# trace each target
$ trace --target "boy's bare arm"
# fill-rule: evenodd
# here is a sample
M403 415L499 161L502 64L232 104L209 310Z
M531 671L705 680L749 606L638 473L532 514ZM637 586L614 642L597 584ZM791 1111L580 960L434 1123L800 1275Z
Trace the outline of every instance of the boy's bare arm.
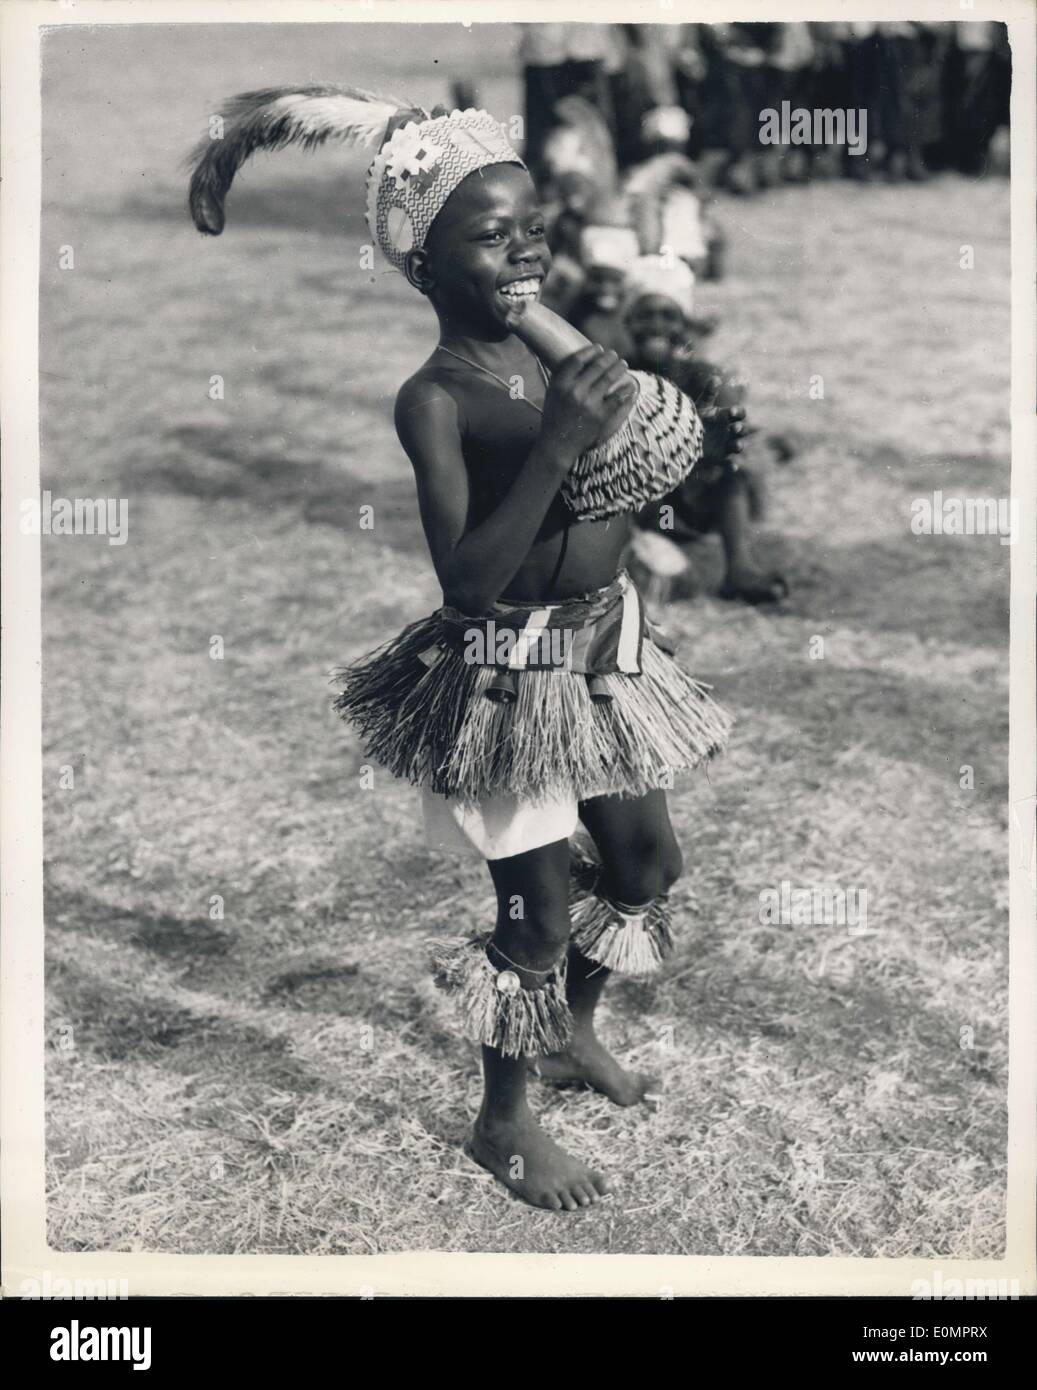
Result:
M422 523L446 602L468 613L484 613L501 594L530 552L559 487L578 455L591 445L616 406L608 394L627 376L616 355L591 347L572 355L552 378L545 403L541 433L507 494L488 516L466 532L469 506L469 489L455 401L433 381L407 382L397 398L395 417L397 433L414 467Z

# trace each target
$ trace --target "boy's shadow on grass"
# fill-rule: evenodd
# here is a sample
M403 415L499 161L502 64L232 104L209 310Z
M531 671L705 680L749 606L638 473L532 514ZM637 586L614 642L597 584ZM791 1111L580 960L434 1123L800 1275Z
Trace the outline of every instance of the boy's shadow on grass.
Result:
M191 1078L212 1068L214 1056L221 1070L239 1075L244 1085L254 1080L268 1086L298 1092L315 1090L320 1082L305 1064L292 1055L288 1040L222 1012L216 1002L203 1014L164 994L160 984L141 990L89 966L96 954L87 948L79 959L67 951L48 951L47 973L51 996L49 1010L56 1025L67 1018L74 1031L75 1047L106 1061L147 1062ZM45 924L70 936L83 932L140 953L140 979L150 976L155 962L184 971L181 982L189 988L205 987L208 992L225 956L229 959L237 940L234 933L205 918L180 918L167 914L114 907L91 895L48 883L45 889ZM240 975L234 967L230 978Z
M219 1012L221 996L232 1005L241 995L243 965L252 960L248 942L232 930L205 917L182 917L141 906L131 909L109 904L93 894L46 882L44 924L70 937L80 933L115 944L139 957L141 974L152 977L156 966L179 972L178 985L205 992L212 1002L208 1012L200 1014L163 993L160 985L143 992L99 975L66 952L48 956L48 979L55 999L51 1011L56 1022L68 1018L75 1026L76 1046L109 1060L144 1059L187 1074L217 1054L221 1069L241 1068L243 1081L256 1080L299 1092L323 1088L322 1078L292 1055L288 1038ZM401 976L383 978L360 962L322 954L290 965L273 957L258 978L250 971L251 983L259 987L260 1005L273 1013L326 1014L354 1020L378 1033L420 1037L422 1051L447 1058L459 1047L457 1035L430 1013L426 995L417 982Z
M208 501L244 499L264 511L274 507L295 508L305 522L355 532L359 524L361 507L373 507L378 541L411 557L423 542L413 483L409 478L362 477L343 466L333 466L306 455L305 449L296 454L272 443L266 444L244 429L230 427L215 431L203 425L186 424L166 432L166 447L151 461L134 466L133 486Z

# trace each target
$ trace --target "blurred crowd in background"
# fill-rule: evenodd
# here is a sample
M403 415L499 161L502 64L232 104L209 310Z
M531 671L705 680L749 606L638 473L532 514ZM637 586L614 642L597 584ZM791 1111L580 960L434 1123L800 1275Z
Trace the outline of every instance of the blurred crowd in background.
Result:
M740 194L781 179L800 180L839 173L853 177L924 178L929 171L951 168L970 175L984 172L992 139L1009 120L1010 58L1006 26L991 22L793 22L665 25L523 24L520 51L525 83L527 155L538 174L559 98L581 96L599 112L610 134L621 170L642 158L660 121L684 153L698 160L708 152L718 152L717 182ZM794 107L868 110L869 157L862 161L830 148L767 149L759 144L760 112L785 100Z
M700 404L745 409L747 386L735 365L708 362L701 345L717 324L695 312L695 283L723 278L725 238L714 211L716 191L745 196L776 186L843 177L857 181L916 182L947 171L974 177L995 169L1006 170L1011 64L1006 25L991 22L897 23L792 22L666 25L525 24L519 42L525 101L525 158L541 192L554 264L541 297L592 340L615 350L633 366L669 377ZM777 602L790 592L785 577L756 561L757 526L764 514L761 462L786 462L795 452L785 439L763 433L748 457L696 468L681 489L642 516L631 562L656 599L695 590L686 542L710 533L719 535L725 559L721 596L753 604ZM866 111L866 146L855 155L848 144L762 143L763 112L790 109ZM474 83L457 82L454 93L457 106L478 105Z

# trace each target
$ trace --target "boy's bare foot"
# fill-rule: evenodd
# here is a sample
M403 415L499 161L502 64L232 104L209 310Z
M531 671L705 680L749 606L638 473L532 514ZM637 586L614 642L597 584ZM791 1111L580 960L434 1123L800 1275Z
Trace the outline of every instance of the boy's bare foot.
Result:
M606 1179L566 1153L542 1130L528 1110L522 1110L508 1119L479 1117L465 1146L465 1152L529 1204L549 1209L573 1211L593 1204L609 1190Z
M593 1033L574 1035L569 1047L565 1051L536 1059L536 1071L543 1080L556 1083L573 1082L582 1083L603 1094L616 1104L625 1107L633 1106L645 1100L647 1094L659 1088L657 1080L649 1075L625 1070L608 1051Z

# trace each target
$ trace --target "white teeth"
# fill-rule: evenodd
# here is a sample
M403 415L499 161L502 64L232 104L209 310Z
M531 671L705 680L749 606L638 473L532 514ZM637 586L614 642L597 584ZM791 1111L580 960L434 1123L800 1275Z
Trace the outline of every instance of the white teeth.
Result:
M501 288L501 293L506 297L516 299L523 299L536 296L539 288L539 279L528 279L522 281L514 282Z

